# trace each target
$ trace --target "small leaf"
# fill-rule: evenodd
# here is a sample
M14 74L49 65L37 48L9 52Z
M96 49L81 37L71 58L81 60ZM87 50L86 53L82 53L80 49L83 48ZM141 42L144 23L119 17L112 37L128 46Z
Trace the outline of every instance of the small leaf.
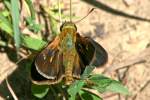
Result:
M68 90L68 92L71 96L72 97L68 100L74 100L76 95L81 89L84 85L85 83L85 81L81 80L79 80L77 81L70 86ZM87 66L83 73L81 77L81 79L86 79L88 77L95 67L96 66Z
M101 100L103 99L98 96L92 93L85 91L81 90L80 92L79 90L79 94L82 99L83 100Z
M79 81L75 81L70 87L69 86L68 93L71 97L70 96L69 100L75 100L75 97L76 95L84 85L85 84L84 81L80 80Z
M81 79L86 79L88 77L95 67L96 66L93 66L89 65L88 67L87 65L81 77Z
M38 39L32 38L28 36L22 35L22 45L30 49L38 51L40 50L45 46L46 46L47 43L44 41Z
M3 0L3 2L6 8L7 8L10 12L11 8L10 0Z
M31 0L26 0L27 3L29 7L31 14L32 19L36 20L35 19L35 10L33 4Z
M46 94L47 94L49 90L49 86L45 85L38 85L32 84L31 90L32 88L32 93L35 97L40 98L44 98L42 97L46 96Z
M13 32L10 21L3 15L3 12L1 12L0 15L0 29L4 31L10 35L11 36L13 36L12 32L13 34Z
M124 87L121 83L115 80L113 80L102 75L96 74L94 75L93 75L88 79L95 83L95 85L91 88L93 88L97 90L102 93L102 92L111 91L117 93L121 93L125 95L129 95L128 89Z
M53 36L57 36L59 33L58 26L57 28L58 22L52 17L50 16L57 16L55 14L57 13L50 11L49 12L50 14L49 19L51 23L50 22L51 26L50 24L52 33Z
M103 76L104 75L94 74L96 75L92 75L89 79L90 80L96 84L96 85L92 87L102 93L106 91L107 86L109 86L111 84L112 80L108 78Z
M115 81L111 81L113 82L106 88L107 91L111 91L116 93L120 93L125 95L129 95L130 94L127 88L123 86L120 82Z
M36 23L34 19L32 17L28 17L27 16L26 21L28 25L28 28L34 32L36 33L40 31L41 31L42 27L42 25Z

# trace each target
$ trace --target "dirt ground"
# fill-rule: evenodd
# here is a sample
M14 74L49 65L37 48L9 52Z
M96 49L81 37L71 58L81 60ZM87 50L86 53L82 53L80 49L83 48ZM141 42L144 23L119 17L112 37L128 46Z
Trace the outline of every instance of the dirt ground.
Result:
M122 81L124 85L128 88L132 95L127 97L121 95L109 93L102 94L103 100L150 100L150 46L147 45L150 43L150 22L143 21L132 19L125 17L115 15L107 12L98 8L96 8L89 16L77 24L78 30L79 33L85 36L90 36L99 43L107 50L109 57L108 63L104 66L100 68L95 70L96 73L103 73L107 76ZM28 85L20 81L19 77L23 77L28 73L26 72L19 74L19 73L23 66L19 66L19 68L10 60L9 55L4 52L0 52L0 84L1 84L0 88L0 100L9 99L10 94L8 91L5 93L1 93L1 91L7 89L5 81L6 76L14 77L15 81L12 82L18 82L22 85L17 87L17 94L25 89L31 87L27 87ZM108 6L126 13L129 14L145 18L150 19L150 0L97 0L107 5ZM88 4L82 1L77 0L73 0L73 11L76 16L82 17L86 15L90 9L94 7L94 6ZM18 75L18 77L11 76L12 74ZM24 79L28 83L30 83L30 80ZM62 0L67 4L66 0ZM12 79L11 77L10 84L11 84ZM28 91L24 91L28 94ZM27 96L29 95L24 95Z

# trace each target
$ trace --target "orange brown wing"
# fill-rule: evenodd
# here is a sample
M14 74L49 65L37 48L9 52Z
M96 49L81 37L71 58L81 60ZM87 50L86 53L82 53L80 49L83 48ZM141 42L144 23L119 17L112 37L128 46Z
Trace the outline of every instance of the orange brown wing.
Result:
M53 41L44 49L43 50L35 59L34 63L32 65L31 72L31 76L33 83L40 84L53 84L57 83L62 80L62 79L64 76L63 59L62 54L59 50L58 48L59 40L57 37L54 41Z

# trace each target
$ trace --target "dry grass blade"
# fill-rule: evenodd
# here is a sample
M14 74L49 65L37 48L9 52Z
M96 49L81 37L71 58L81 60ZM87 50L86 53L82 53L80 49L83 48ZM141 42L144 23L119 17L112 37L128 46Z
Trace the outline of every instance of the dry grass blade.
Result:
M137 95L138 95L149 85L150 81L150 80L149 80L145 82L137 92L137 93L134 95L133 100L136 100Z
M9 90L14 99L14 100L18 100L17 96L16 95L8 82L8 79L6 77L6 83Z

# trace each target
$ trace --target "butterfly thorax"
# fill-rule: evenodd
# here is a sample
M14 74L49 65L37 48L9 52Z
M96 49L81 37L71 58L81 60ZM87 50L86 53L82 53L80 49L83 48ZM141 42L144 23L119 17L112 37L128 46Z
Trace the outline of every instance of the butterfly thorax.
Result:
M61 28L60 41L60 45L61 51L63 55L63 65L65 68L65 83L67 84L71 84L73 80L72 70L73 70L74 59L76 55L75 43L76 41L76 30L77 32L76 28L75 24L74 24L70 22L67 22L63 24Z

